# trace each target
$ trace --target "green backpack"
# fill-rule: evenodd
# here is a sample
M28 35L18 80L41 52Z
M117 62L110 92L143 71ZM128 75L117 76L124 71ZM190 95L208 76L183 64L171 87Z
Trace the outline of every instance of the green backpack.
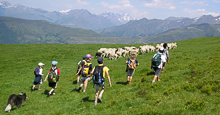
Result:
M51 67L51 70L48 76L48 79L49 83L53 83L57 82L58 77L55 72L56 69L53 70Z

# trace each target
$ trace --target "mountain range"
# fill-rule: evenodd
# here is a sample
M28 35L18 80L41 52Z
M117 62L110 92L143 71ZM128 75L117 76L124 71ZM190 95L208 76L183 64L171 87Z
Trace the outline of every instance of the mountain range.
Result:
M180 28L194 24L201 24L205 23L212 24L220 24L220 16L214 17L210 15L205 15L198 18L193 19L187 18L179 18L171 17L164 20L158 19L151 19L151 20L144 18L140 20L133 20L125 24L119 26L109 27L101 30L95 31L101 34L108 35L120 36L127 37L133 37L137 36L144 37L148 37L159 33L164 32L171 29Z
M77 44L108 44L112 43L121 44L134 44L138 43L142 44L151 43L170 42L200 37L209 37L220 36L220 24L206 24L208 23L200 24L196 24L180 28L168 30L164 32L148 37L121 37L105 35L99 34L91 30L87 30L78 28L72 28L54 24L50 22L42 20L28 20L16 18L8 17L4 17L0 16L0 44L21 44L38 43L42 43Z
M116 26L123 24L124 24L135 18L132 17L127 14L125 14L103 13L98 15L93 14L86 10L82 9L78 10L79 9L71 10L72 9L65 11L56 11L50 12L42 9L38 9L24 6L20 4L15 5L11 5L9 2L3 1L5 2L0 2L0 16L7 16L24 19L33 20L45 20L56 24L63 25L68 27L85 29L96 30L102 29L107 27Z

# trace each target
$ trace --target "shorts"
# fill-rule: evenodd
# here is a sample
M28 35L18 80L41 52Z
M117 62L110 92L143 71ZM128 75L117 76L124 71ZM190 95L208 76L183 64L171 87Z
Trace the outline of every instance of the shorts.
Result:
M101 87L103 90L105 87L105 81L104 81L100 84L93 84L95 85L95 89L99 89Z
M159 76L161 69L162 68L154 67L153 68L155 71L155 75L158 76Z
M81 77L81 80L90 80L90 77Z
M49 83L49 87L55 88L56 86L56 82L52 83Z
M42 77L35 77L35 79L33 83L31 84L37 85L42 84Z
M127 76L133 76L133 75L135 71L135 69L128 69L127 74Z

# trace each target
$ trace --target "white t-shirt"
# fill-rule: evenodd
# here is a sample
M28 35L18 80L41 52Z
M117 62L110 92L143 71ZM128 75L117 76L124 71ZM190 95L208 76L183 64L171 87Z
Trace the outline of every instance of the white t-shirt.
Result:
M158 67L158 68L162 68L163 67L163 63L166 62L166 56L164 55L162 55L162 53L157 52L160 54L161 54L161 63ZM152 57L154 58L157 54L156 54ZM153 67L154 67L154 66L153 65Z
M43 76L42 75L44 74L42 74L43 68L40 68L39 71L39 75Z

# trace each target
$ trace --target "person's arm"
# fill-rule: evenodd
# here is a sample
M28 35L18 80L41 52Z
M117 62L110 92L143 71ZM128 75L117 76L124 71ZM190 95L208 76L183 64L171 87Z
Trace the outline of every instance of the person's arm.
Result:
M136 64L137 62L136 66L139 66L139 63L137 59L136 60Z
M90 78L91 80L94 72L95 67L94 67L91 72L90 74Z
M46 82L49 74L49 71L45 78L44 82Z
M169 65L169 54L167 50L167 62Z
M111 83L110 76L107 70L106 73L109 83L109 86L112 87Z
M81 66L76 74L76 77L78 75L82 68Z
M59 69L57 69L58 78L59 76L60 78L60 73L61 73Z

